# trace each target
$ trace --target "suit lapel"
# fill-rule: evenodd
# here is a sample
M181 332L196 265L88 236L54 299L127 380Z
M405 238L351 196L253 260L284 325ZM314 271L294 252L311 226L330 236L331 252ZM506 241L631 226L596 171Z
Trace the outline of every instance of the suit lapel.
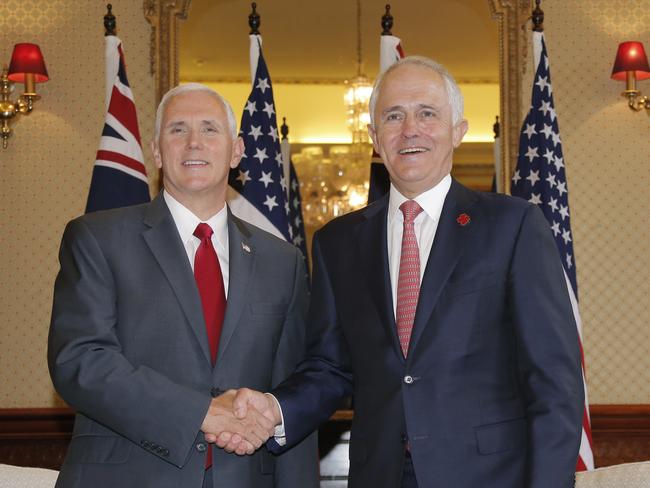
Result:
M463 245L470 237L472 229L476 227L471 221L471 210L476 198L472 193L453 179L451 187L444 203L442 212L421 285L416 314L409 346L409 354L415 347L421 335L429 320L441 293L458 261L462 253ZM463 226L457 220L462 213L470 216L470 221Z
M143 232L144 239L162 270L175 294L186 317L197 339L207 361L211 361L207 335L201 302L190 264L186 256L186 252L173 219L160 193L147 208L144 222L148 229Z
M403 357L399 344L395 323L389 269L387 245L387 228L388 194L364 211L365 220L356 227L358 246L357 250L367 282L367 286L384 328L399 357Z
M229 281L226 311L221 333L217 358L221 357L228 345L236 328L247 300L249 284L254 268L255 250L250 242L251 235L239 219L233 215L228 208L229 272Z

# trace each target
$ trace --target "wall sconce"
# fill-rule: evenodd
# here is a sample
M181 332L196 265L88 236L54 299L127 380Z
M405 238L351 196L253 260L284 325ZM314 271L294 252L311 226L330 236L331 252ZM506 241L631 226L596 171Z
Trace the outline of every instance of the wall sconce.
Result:
M640 91L636 89L636 81L650 78L650 68L646 54L642 43L636 41L620 42L612 73L611 78L615 80L626 80L626 90L621 94L628 98L628 104L631 109L635 111L640 111L644 108L650 110L650 99L646 96L641 96Z
M41 98L35 91L35 84L47 81L49 78L41 51L38 45L29 43L19 43L14 46L11 62L8 70L4 66L0 82L0 117L1 125L0 132L2 137L4 150L8 145L8 139L12 133L11 125L18 114L27 115L33 110L33 102ZM10 101L10 95L16 82L24 83L24 93L15 101Z

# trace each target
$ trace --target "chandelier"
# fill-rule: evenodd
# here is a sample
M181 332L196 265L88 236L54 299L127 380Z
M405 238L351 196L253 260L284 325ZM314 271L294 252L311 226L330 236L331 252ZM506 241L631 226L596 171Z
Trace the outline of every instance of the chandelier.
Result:
M372 90L372 83L363 73L361 26L361 0L357 0L357 49L356 76L345 83L344 103L347 111L347 125L352 137L352 144L330 146L327 155L321 146L311 146L303 148L301 152L292 157L300 179L303 215L307 233L311 234L331 219L362 207L367 203L369 166L373 148L366 128L370 121L368 104Z
M348 121L348 127L352 135L352 142L353 146L360 145L366 145L370 143L367 126L370 122L369 109L369 102L372 91L372 83L363 72L362 46L361 27L361 7L360 0L356 1L357 12L357 74L352 80L346 81L347 88L344 97L344 102L347 109Z
M328 155L324 153L322 146L310 146L302 148L301 152L292 156L299 177L301 190L303 217L306 228L308 234L312 233L330 220L344 214L362 207L366 204L368 196L368 189L369 157L363 161L354 155L350 145L338 145L329 147Z

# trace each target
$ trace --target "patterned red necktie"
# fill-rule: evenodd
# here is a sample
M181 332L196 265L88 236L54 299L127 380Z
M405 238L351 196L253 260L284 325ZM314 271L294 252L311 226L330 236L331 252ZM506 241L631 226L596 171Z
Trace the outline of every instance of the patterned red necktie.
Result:
M406 358L417 306L420 286L420 263L419 250L414 229L414 220L423 210L415 200L407 200L399 207L404 216L403 232L397 290L396 320L397 324L397 331L402 351Z
M226 306L226 300L223 279L219 261L211 240L213 229L207 224L200 222L192 235L202 240L195 254L194 267L194 274L201 299L212 362L213 367L216 361L217 350ZM212 467L212 444L207 444L205 469Z

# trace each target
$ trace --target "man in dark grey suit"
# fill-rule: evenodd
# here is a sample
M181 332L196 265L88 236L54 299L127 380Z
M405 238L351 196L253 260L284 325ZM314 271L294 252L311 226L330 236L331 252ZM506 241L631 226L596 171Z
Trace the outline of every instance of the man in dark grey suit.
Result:
M172 89L162 100L156 116L156 136L152 147L157 167L163 170L164 191L149 204L89 214L68 223L60 249L61 269L56 279L48 355L49 369L57 391L77 412L72 441L58 481L57 487L263 487L301 488L318 486L315 435L277 458L264 449L253 452L273 430L272 424L257 412L239 421L231 412L233 389L244 386L264 391L277 385L287 377L305 353L305 315L308 299L303 259L296 248L231 215L225 202L228 174L239 162L244 150L230 105L215 92L203 85L192 84ZM224 319L218 323L220 338L209 344L204 291L195 279L198 250L203 245L213 248L214 266L220 269L223 283L211 281L227 298ZM238 456L207 445L205 434L217 434L225 429L239 432L246 441L242 447L250 456ZM193 236L198 225L209 225L213 233L205 242Z

